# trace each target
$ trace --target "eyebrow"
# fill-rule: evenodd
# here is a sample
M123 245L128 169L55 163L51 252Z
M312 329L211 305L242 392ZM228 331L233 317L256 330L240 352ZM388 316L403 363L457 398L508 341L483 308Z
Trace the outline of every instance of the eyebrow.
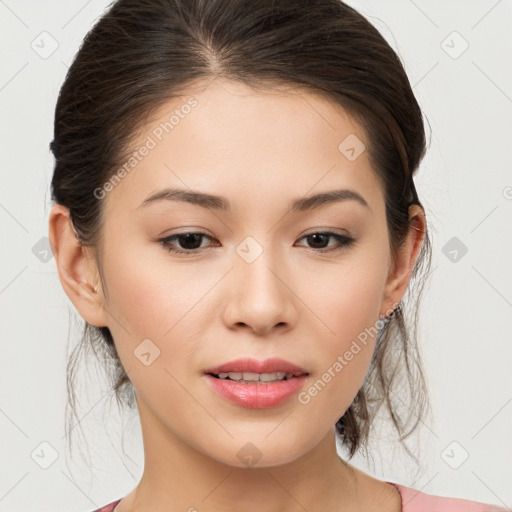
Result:
M231 211L231 204L228 199L221 196L204 193L190 189L170 188L166 188L149 195L138 208L145 207L160 201L179 201L186 202L206 208L227 212ZM348 200L353 200L371 211L370 207L366 200L357 191L350 189L338 189L292 200L289 204L289 211L292 213L302 212L318 208L326 205Z

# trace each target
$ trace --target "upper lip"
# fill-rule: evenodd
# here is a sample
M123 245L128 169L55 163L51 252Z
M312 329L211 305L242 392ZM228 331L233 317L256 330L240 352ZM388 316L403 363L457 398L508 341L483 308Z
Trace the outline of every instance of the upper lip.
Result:
M261 361L249 358L243 358L228 362L219 366L209 368L205 370L205 373L217 375L221 373L237 372L258 373L265 373L282 372L291 374L300 373L308 374L308 373L305 369L285 360L278 358L272 358Z

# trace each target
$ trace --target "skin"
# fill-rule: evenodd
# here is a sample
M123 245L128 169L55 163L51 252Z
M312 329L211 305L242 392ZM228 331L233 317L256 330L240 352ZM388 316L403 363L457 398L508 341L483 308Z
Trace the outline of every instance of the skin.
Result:
M349 406L363 382L376 340L370 336L360 352L306 405L295 397L272 409L250 409L231 404L206 386L203 370L240 357L280 357L305 368L309 373L306 389L322 375L366 328L375 326L380 316L388 315L404 295L425 234L425 216L421 206L410 207L411 230L393 265L385 217L384 193L365 150L352 162L337 147L351 133L368 145L367 136L337 103L298 89L272 88L256 91L244 85L217 79L165 104L139 134L134 149L192 95L199 104L128 174L103 198L104 220L100 244L102 278L92 250L81 247L71 227L67 208L55 204L49 217L50 237L63 288L82 317L91 324L110 328L123 364L135 388L144 441L145 469L138 486L117 505L114 512L199 510L288 511L360 510L401 511L399 491L341 460L336 452L334 426ZM232 212L218 211L183 202L164 200L139 208L147 195L174 185L223 196L232 203ZM350 199L300 213L286 211L290 200L338 188L352 188L366 199L369 209ZM210 235L197 242L201 252L191 256L171 253L157 240L178 232L200 230ZM354 244L329 253L321 252L338 245L336 239L310 240L305 235L329 230L357 238ZM253 237L264 252L249 264L235 250L247 236ZM133 353L146 338L159 348L161 354L147 367ZM255 445L262 458L251 468L236 456L248 441ZM174 239L173 246L187 250L184 239Z

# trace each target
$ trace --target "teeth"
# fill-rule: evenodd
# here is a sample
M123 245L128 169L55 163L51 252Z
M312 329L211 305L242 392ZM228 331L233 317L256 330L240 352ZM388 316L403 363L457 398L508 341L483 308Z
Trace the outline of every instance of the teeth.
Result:
M217 376L221 379L225 379L229 378L231 380L243 382L258 382L256 381L266 382L279 381L292 378L295 374L292 373L288 374L284 372L262 373L262 374L247 372L229 372L225 373L221 373Z
M259 381L260 379L260 374L254 373L244 372L242 375L242 380L249 381Z
M286 378L290 378L294 375L292 374L287 374L283 372L275 372L273 373L267 373L259 374L259 381L264 381L283 380L286 375L288 377Z

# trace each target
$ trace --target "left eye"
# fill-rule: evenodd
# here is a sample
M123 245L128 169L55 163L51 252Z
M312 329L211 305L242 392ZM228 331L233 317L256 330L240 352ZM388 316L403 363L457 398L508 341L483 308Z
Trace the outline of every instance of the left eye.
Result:
M183 232L158 240L169 252L188 255L198 253L202 248L201 243L204 238L215 240L207 234L202 232ZM338 233L326 231L328 232L314 232L306 235L299 240L308 239L309 243L314 244L311 248L318 252L322 253L341 250L355 243L356 239ZM327 249L324 248L324 242L328 243L330 239L334 239L338 242L334 246ZM173 241L178 241L181 248L176 247ZM206 247L208 251L212 247Z
M323 249L323 247L318 248L318 244L323 246L323 242L328 241L333 238L338 242L326 250L321 250L320 252L324 252L338 251L353 244L356 240L354 238L344 235L332 232L314 232L302 237L306 239L309 239L309 243L313 242L313 249Z

